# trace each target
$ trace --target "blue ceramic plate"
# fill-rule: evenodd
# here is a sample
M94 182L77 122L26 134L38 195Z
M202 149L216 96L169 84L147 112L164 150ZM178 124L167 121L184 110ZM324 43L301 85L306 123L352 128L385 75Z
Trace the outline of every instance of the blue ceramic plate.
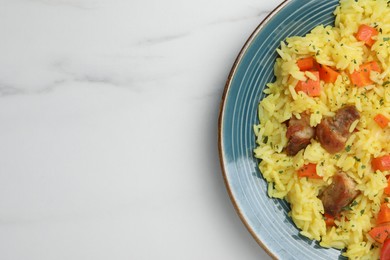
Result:
M272 199L267 196L267 186L257 166L259 161L253 156L253 151L256 146L253 130L253 125L258 123L257 107L259 102L264 96L263 92L267 82L274 81L273 69L277 55L275 50L286 37L306 34L319 24L328 25L334 25L334 17L333 12L338 3L337 0L289 0L284 2L278 7L261 23L250 37L238 56L227 81L222 99L219 121L219 145L220 159L225 181L229 194L236 209L243 222L256 240L268 253L272 257L276 259L336 259L340 257L340 250L321 248L318 243L301 236L298 229L287 215L290 210L288 203L282 200Z

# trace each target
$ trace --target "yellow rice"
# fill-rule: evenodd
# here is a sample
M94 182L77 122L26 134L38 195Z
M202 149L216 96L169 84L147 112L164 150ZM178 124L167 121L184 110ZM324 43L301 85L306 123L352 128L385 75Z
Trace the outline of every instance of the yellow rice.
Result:
M268 182L268 195L273 198L287 199L291 206L290 216L303 235L311 239L319 240L322 247L346 248L345 256L351 259L379 259L380 247L367 233L375 224L377 214L385 197L383 190L387 185L387 172L373 172L371 165L371 158L390 154L390 128L380 128L373 119L378 112L390 118L390 8L386 0L341 0L335 11L335 27L319 25L304 37L298 36L287 38L276 51L280 56L276 61L274 69L276 81L268 84L264 92L268 95L259 104L259 114L260 124L254 127L258 145L254 152L256 157L261 159L259 167L264 177ZM335 111L348 104L355 105L362 117L352 125L350 131L357 129L348 140L346 145L347 149L335 154L330 154L313 138L309 146L294 156L287 156L283 151L287 143L285 121L305 111L311 111L310 123L312 127L320 123L323 117L335 115ZM357 189L361 191L350 210L342 212L349 220L336 221L336 226L327 229L323 216L324 210L321 200L317 197L323 188L330 184L333 176L340 168L358 183ZM322 91L319 97L309 97L301 92L297 93L294 88L298 81L313 77L308 73L300 71L296 63L297 59L314 56L319 63L334 67L342 72L334 84L321 82ZM348 74L358 69L361 64L376 60L382 69L381 73L372 72L370 76L374 84L360 88L352 86ZM354 37L360 24L375 26L380 32L371 50ZM297 177L297 170L307 163L316 163L318 175L323 176L323 181Z

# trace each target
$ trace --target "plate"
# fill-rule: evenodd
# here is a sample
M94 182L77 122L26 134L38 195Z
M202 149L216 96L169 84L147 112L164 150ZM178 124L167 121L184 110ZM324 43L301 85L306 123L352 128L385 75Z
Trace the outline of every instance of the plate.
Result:
M338 0L288 0L279 5L255 30L241 50L232 68L226 84L221 103L219 119L219 150L220 160L226 186L230 197L238 214L245 225L254 238L273 259L342 259L340 251L335 249L327 249L320 247L318 243L301 236L298 229L287 214L290 210L288 203L283 200L269 198L267 194L267 183L262 177L258 167L259 161L253 156L253 151L256 146L253 125L258 124L258 117L257 110L259 101L264 97L263 91L267 83L275 80L273 73L274 63L277 57L276 48L280 46L280 42L291 36L297 35L302 36L306 34L319 24L328 25L334 25L334 17L333 12L338 4Z

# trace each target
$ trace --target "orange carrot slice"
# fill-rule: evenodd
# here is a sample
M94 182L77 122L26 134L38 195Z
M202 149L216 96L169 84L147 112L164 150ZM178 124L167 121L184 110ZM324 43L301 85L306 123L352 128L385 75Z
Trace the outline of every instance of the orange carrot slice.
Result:
M358 31L355 36L358 41L363 41L367 46L371 47L375 42L376 41L372 39L372 37L378 35L378 31L374 28L370 26L363 24L359 26Z
M318 71L310 71L316 78L316 80L311 79L309 78L305 81L299 81L296 86L295 88L296 92L302 91L303 92L307 94L308 96L313 97L320 96L321 92L320 80L319 73Z

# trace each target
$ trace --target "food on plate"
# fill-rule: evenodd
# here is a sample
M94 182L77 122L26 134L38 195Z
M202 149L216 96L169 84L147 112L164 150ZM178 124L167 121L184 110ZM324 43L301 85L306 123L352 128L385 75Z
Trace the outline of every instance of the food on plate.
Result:
M324 209L324 213L334 218L339 216L342 210L350 204L356 197L359 193L359 190L355 187L357 186L356 182L345 173L343 172L337 172L332 178L332 183L324 189L318 197L322 202Z
M274 66L275 81L268 83L264 92L266 96L259 104L259 124L254 127L257 145L254 151L255 156L260 159L259 167L262 174L268 183L268 195L272 198L286 199L291 207L289 215L300 230L300 234L317 241L322 247L344 249L342 254L351 259L389 259L390 249L390 72L390 2L383 0L340 0L338 7L334 10L335 20L334 26L319 25L304 36L293 36L280 43L280 47L276 50L279 55Z
M325 150L330 153L334 153L339 152L344 148L348 138L350 137L351 133L349 130L351 126L354 122L360 118L360 115L358 111L355 106L351 106L341 107L343 108L338 109L333 117L324 117L321 121L316 128L316 136L319 142Z
M315 132L314 128L310 126L310 114L306 113L301 113L299 119L294 116L289 120L287 129L286 136L289 140L286 147L286 151L287 155L296 155L299 151L303 149L308 145L309 145L311 140L314 136Z

